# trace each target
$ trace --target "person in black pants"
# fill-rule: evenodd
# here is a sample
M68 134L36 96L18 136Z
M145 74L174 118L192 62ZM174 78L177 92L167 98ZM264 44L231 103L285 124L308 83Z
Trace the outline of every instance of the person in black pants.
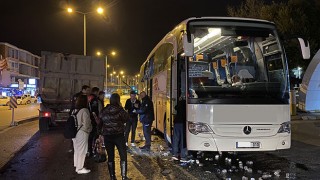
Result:
M97 117L99 114L99 100L98 96L99 92L99 88L97 87L93 87L91 91L91 93L89 97L88 96L89 106L90 115L92 126L92 131L90 132L88 144L88 156L92 156L93 154L93 147L95 140L97 137L97 120L93 114L94 114L94 112Z
M178 160L180 158L184 160L186 160L187 156L186 141L186 101L184 96L181 96L179 99L178 103L175 107L175 109L177 112L177 113L174 119L174 124L173 145L173 158L174 160Z
M152 123L154 120L154 112L153 103L151 99L147 96L146 92L142 91L140 94L141 101L141 105L139 109L137 112L140 116L140 122L142 123L143 127L143 131L145 139L146 139L145 144L144 146L140 147L138 147L142 150L150 151L151 145L151 129ZM135 107L137 108L136 104Z
M130 116L130 118L126 125L125 136L126 144L128 147L128 140L130 131L131 129L131 146L134 147L135 145L135 134L137 126L138 116L139 115L135 112L140 108L140 101L136 98L136 94L135 91L131 91L130 94L130 98L128 99L127 100L125 104L125 111L126 109ZM137 107L134 106L136 105Z
M121 174L123 180L127 179L127 154L124 134L125 130L125 123L127 123L129 119L129 115L122 107L120 102L120 98L119 94L115 93L110 96L110 102L101 112L99 116L101 121L98 126L98 131L100 135L99 139L100 138L104 139L105 144L107 152L108 160L108 168L110 176L112 180L116 179L115 172L115 147L117 147L120 156L120 160Z

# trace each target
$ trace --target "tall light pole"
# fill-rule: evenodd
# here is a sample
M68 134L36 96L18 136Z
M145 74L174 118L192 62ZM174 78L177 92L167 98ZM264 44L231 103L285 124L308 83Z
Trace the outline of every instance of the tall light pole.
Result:
M107 92L107 88L108 86L107 87L108 79L108 69L110 66L108 64L108 54L105 55L106 67L106 78L105 85L105 89ZM116 54L116 51L112 51L110 54L110 55L115 56L116 56L117 52ZM97 56L101 56L103 54L99 51L97 51L96 54Z
M79 11L74 11L70 6L68 9L67 7L67 12L71 14L72 13L74 12L79 14L83 15L83 23L84 21L83 28L83 33L84 31L83 37L84 39L83 44L84 48L84 52L83 53L85 57L86 55L86 15L91 13L93 12L86 12L86 13ZM97 9L97 13L101 15L102 15L104 11L103 8L99 7Z
M106 67L107 65L106 70L106 91L107 89L107 81L108 83L107 77L108 73L107 70L109 66L108 63L108 57L106 54ZM116 56L117 52L116 54L116 51L112 51L110 54L113 56Z

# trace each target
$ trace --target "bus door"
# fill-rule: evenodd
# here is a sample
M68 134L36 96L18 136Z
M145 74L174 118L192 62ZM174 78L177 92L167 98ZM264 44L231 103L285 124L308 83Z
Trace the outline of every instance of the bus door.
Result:
M173 130L173 124L174 118L176 114L176 111L174 107L177 105L178 99L178 85L177 70L178 64L177 66L177 61L173 61L171 70L172 68L171 74L172 72L171 85L171 103L170 110L171 114L170 119L171 117L170 124L170 136L172 140Z

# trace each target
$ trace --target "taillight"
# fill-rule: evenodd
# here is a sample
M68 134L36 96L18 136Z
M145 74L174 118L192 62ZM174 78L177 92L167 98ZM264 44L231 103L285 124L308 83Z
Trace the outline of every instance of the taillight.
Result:
M40 117L51 117L51 113L49 112L40 112Z

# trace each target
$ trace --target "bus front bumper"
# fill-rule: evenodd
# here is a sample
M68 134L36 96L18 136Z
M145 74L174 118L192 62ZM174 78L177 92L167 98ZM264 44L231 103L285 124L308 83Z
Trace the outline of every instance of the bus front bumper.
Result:
M291 134L287 133L279 133L274 136L264 137L228 137L216 136L213 134L199 134L195 135L187 132L187 149L191 151L225 151L229 152L236 151L272 151L284 149L289 149L291 146Z

